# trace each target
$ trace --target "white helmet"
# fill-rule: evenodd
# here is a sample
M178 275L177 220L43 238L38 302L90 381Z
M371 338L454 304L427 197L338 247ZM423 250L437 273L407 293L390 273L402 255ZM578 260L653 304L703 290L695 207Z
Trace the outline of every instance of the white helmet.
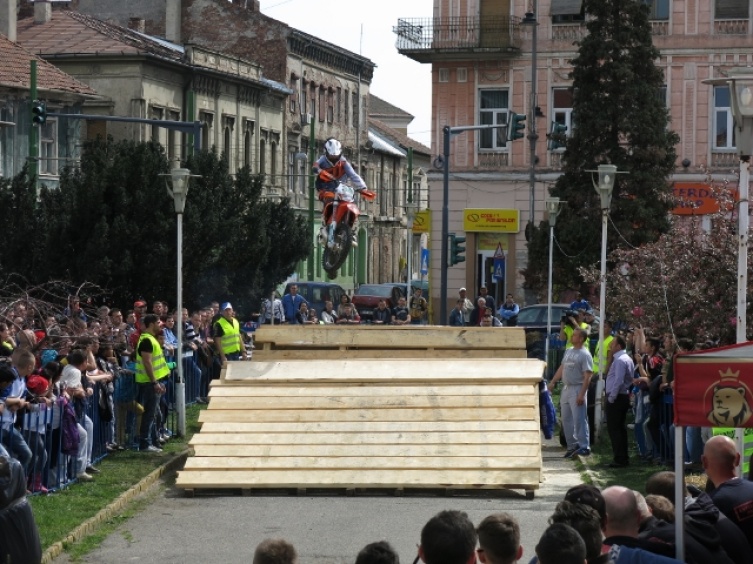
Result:
M337 163L340 159L342 155L342 145L337 139L333 138L329 138L324 145L325 154L328 161L333 165Z

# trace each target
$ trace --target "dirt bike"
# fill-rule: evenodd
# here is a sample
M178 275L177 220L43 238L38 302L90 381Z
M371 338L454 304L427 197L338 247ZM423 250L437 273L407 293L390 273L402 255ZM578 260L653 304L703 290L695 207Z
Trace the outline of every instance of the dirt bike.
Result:
M328 204L334 210L325 215L328 219L328 239L322 255L322 265L330 279L336 278L338 270L345 261L352 245L353 227L360 214L360 210L355 202L355 191L352 187L340 182L335 190L335 203ZM365 189L358 191L364 199L372 202L377 194ZM329 217L330 213L334 213L334 218Z

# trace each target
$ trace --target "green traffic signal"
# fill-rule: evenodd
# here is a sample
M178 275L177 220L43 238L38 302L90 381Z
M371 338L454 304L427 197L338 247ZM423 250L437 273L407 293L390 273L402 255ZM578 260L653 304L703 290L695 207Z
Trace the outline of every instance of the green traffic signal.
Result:
M547 135L548 141L548 148L550 151L565 147L567 135L567 127L564 123L552 122L551 132Z
M526 117L524 114L518 114L514 112L509 112L508 129L508 141L513 141L519 139L524 138L525 123Z
M47 111L45 103L35 99L32 103L31 112L32 110L32 121L34 125L41 125L46 123L47 115Z
M457 236L453 233L449 234L450 242L450 250L449 265L452 266L466 261L464 254L467 248L463 245L466 241L466 238Z

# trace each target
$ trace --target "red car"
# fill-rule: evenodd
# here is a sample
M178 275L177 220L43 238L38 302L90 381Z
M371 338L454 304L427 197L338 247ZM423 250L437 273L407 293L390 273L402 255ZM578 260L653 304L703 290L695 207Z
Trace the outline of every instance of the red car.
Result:
M405 295L405 284L391 283L383 284L363 284L357 288L351 300L360 315L362 322L370 322L373 318L373 312L377 307L380 300L385 299L388 309L395 307L399 298Z

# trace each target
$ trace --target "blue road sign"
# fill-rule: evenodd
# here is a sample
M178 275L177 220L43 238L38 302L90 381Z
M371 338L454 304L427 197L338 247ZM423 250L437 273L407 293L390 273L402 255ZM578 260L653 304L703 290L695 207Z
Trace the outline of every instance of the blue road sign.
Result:
M428 275L429 269L429 249L421 249L421 263L420 272L422 276Z

